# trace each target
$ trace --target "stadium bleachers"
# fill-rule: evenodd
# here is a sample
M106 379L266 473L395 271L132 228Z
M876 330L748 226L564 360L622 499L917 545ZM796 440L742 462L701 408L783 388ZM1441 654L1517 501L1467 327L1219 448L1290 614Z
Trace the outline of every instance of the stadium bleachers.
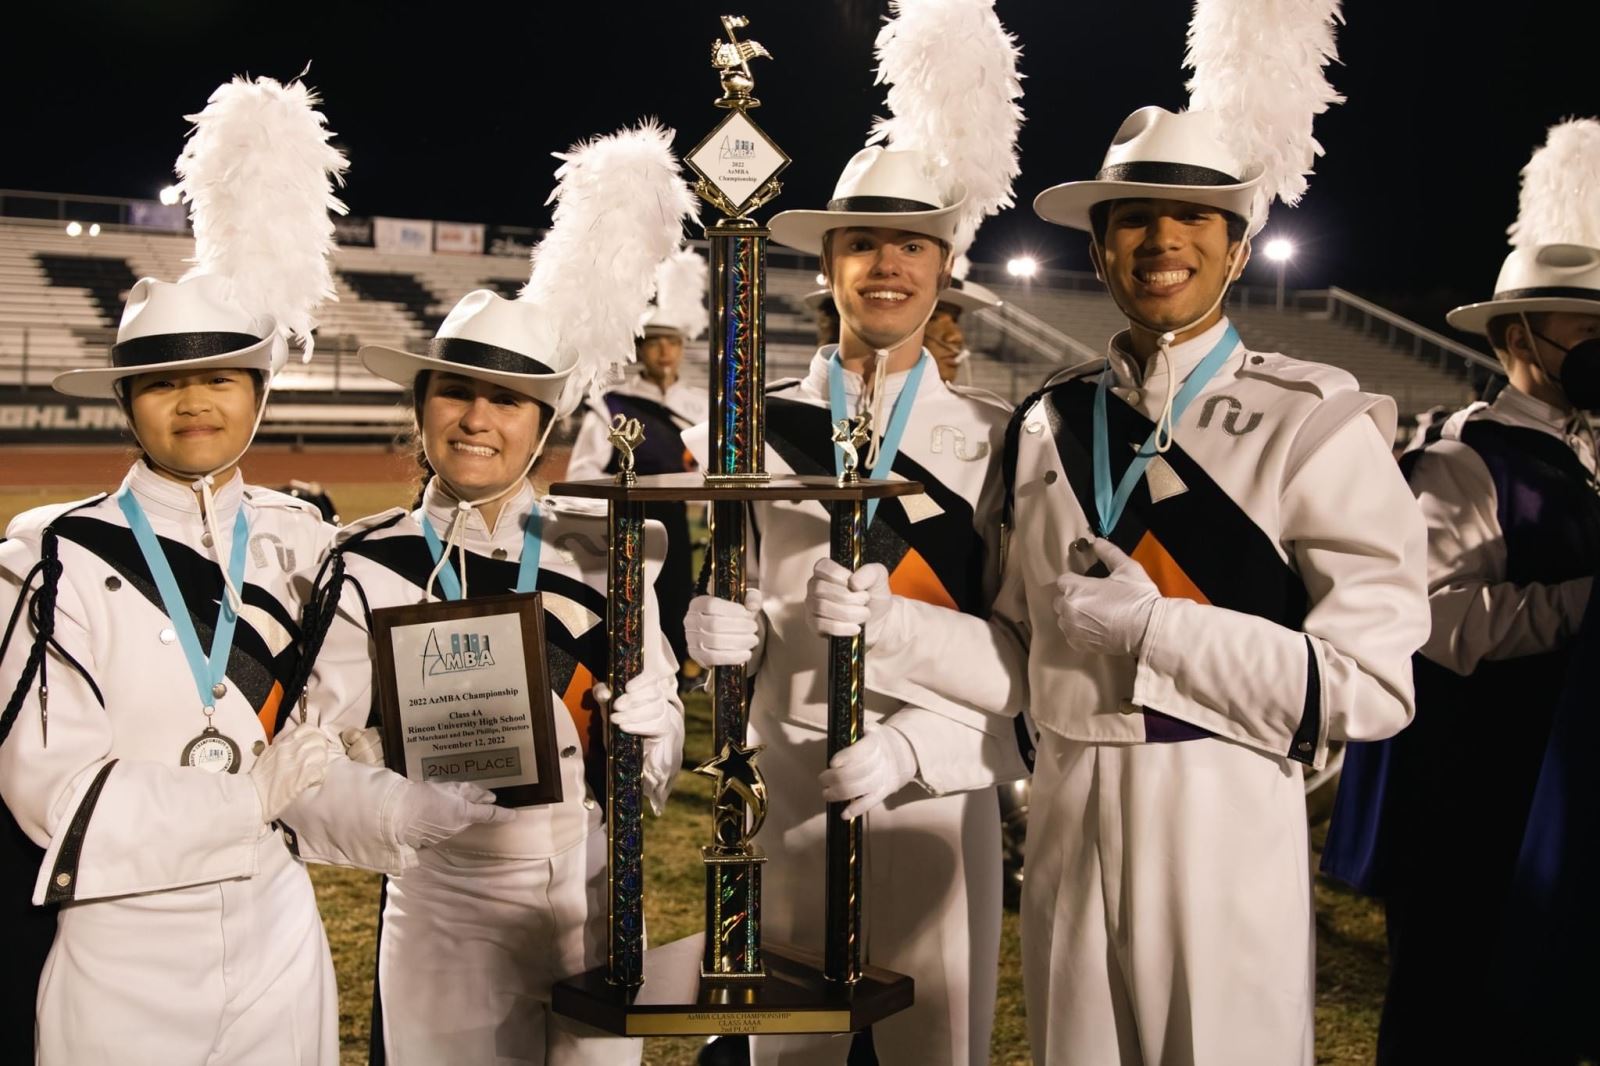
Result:
M100 365L128 287L139 275L175 279L187 269L194 242L185 236L108 227L97 236L70 237L60 227L0 219L0 386L43 385L60 369ZM419 350L455 301L472 288L487 287L513 297L527 278L527 261L519 256L386 254L370 248L340 247L333 260L336 301L325 305L316 339L317 357L308 366L293 362L276 385L280 393L393 393L393 386L366 373L353 356L358 346L369 343ZM1231 314L1252 347L1327 362L1351 371L1368 390L1393 394L1404 413L1438 404L1457 405L1471 396L1465 377L1416 358L1380 337L1330 319L1326 312L1279 311L1258 305L1232 308ZM1004 300L1096 351L1123 323L1113 304L1098 292L1034 284L989 284ZM814 327L802 297L817 286L814 271L770 267L766 316L769 379L803 372L814 349ZM966 324L970 342L978 350L970 369L970 382L1016 400L1058 364L1057 353L1019 352L1004 343L1004 322L981 317ZM706 345L696 344L687 352L690 366L705 364Z

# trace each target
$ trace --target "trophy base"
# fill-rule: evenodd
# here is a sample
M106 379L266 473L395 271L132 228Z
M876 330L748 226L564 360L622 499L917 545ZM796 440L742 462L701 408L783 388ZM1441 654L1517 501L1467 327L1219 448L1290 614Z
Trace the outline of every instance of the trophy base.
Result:
M643 985L631 990L609 984L604 966L555 984L551 1003L556 1012L616 1035L641 1036L748 1034L842 1033L863 1029L912 1005L913 978L867 965L859 982L851 986L831 982L823 975L821 955L790 946L767 943L761 947L768 975L759 981L700 978L699 971L704 949L703 932L645 952Z
M814 501L863 500L912 495L923 491L922 484L910 481L861 479L841 486L836 476L808 475L761 475L761 481L724 480L752 475L720 475L716 477L693 472L639 476L633 485L620 485L613 479L559 482L548 487L550 494L621 502L710 501Z

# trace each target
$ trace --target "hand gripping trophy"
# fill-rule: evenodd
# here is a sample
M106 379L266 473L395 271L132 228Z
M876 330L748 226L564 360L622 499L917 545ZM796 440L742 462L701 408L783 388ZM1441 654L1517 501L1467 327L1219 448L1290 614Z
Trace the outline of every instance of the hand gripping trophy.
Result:
M840 803L828 818L825 943L819 946L763 943L760 910L763 852L754 841L765 817L767 792L756 759L762 748L747 744L748 690L745 666L717 666L712 683L714 756L695 771L715 779L711 841L701 849L706 874L705 933L645 951L642 934L643 846L635 759L611 759L607 812L610 895L608 964L555 986L553 1009L608 1031L631 1035L856 1031L911 1005L912 979L867 965L862 956L862 819L844 820ZM729 113L686 159L699 178L694 191L723 215L705 230L710 246L710 408L708 458L702 473L637 476L629 461L643 434L625 423L612 424L611 438L623 459L614 479L557 484L552 493L608 500L611 531L609 617L612 688L617 690L639 669L643 595L643 504L653 500L708 500L712 502L711 590L717 597L742 602L746 591L745 508L754 501L824 501L830 512L830 552L835 561L853 570L861 565L869 500L920 492L918 482L862 480L856 458L870 436L865 418L846 419L831 437L849 458L838 476L769 476L766 471L764 314L766 229L747 215L782 191L777 177L790 160L747 114L758 105L749 61L772 56L761 44L737 37L747 19L727 15L711 56L724 94L713 103ZM829 639L828 757L862 737L866 645L859 637Z

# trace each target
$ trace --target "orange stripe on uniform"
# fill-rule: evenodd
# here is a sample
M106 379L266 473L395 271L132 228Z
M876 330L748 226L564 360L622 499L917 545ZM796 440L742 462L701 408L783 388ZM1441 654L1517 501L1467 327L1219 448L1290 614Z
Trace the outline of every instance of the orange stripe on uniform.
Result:
M1130 556L1142 565L1146 572L1164 596L1188 599L1201 604L1209 604L1209 600L1193 582L1158 540L1152 532L1146 532Z
M589 696L596 680L588 668L580 663L576 667L562 698L575 724L580 740L586 743L589 736L589 727L595 703Z
M284 694L281 683L275 681L266 700L258 710L257 715L265 733L268 743L272 740L276 732L277 713Z
M958 609L957 604L924 558L914 549L908 549L905 555L889 576L889 587L893 594L954 610Z

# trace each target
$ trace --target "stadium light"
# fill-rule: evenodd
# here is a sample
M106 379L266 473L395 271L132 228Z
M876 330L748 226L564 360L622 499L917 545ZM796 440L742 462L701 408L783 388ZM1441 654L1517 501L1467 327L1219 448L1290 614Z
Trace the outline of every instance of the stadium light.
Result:
M1274 238L1266 242L1263 250L1267 259L1277 264L1276 309L1281 312L1285 306L1285 282L1287 265L1294 253L1294 244L1286 238Z
M164 187L159 191L158 196L160 203L167 206L172 206L178 203L179 199L179 192L176 186L170 185Z
M816 284L820 287L826 287L828 283L825 275L819 272L815 277Z
M76 221L69 221L64 229L69 237L77 237L81 235L83 231L82 225Z
M92 223L88 231L90 237L97 237L101 231L101 226L97 223Z
M1038 272L1038 261L1031 256L1020 256L1009 259L1006 264L1006 271L1009 276L1027 279L1032 279Z

